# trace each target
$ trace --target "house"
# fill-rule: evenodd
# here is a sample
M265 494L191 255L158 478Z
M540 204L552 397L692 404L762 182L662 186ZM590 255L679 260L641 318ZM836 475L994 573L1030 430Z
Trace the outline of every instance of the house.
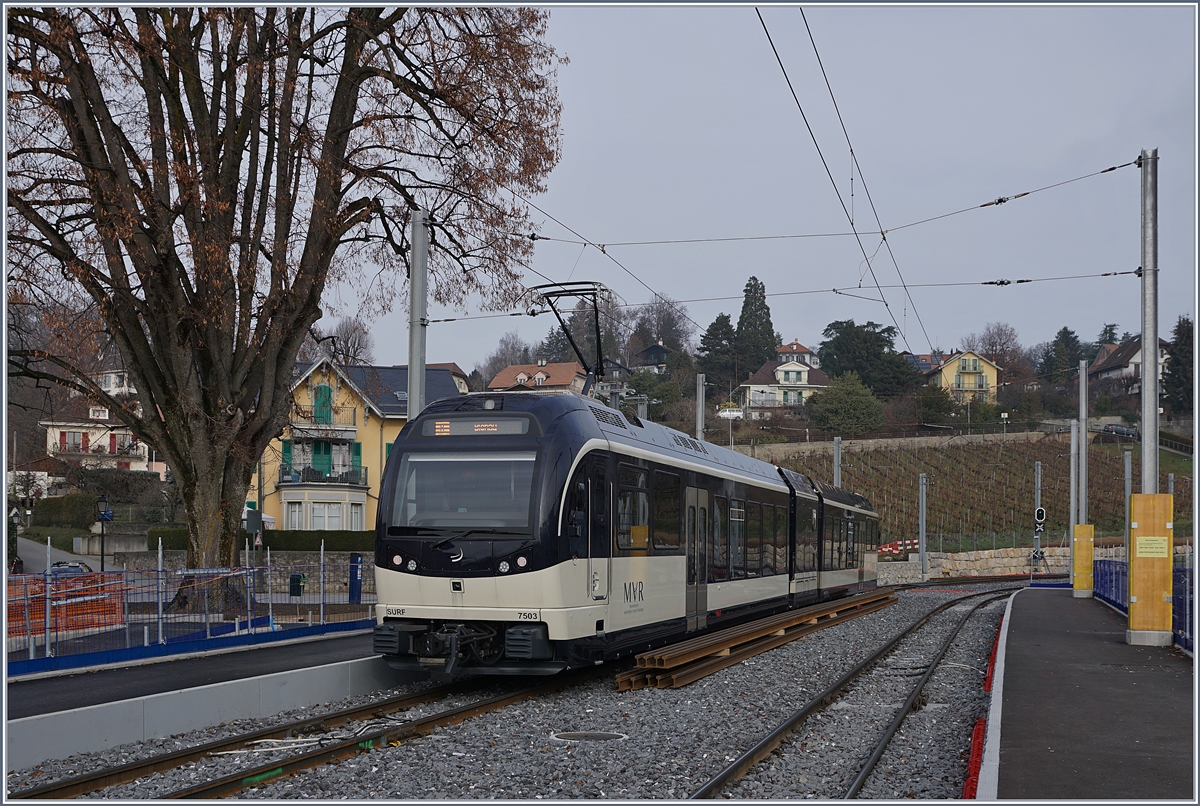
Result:
M606 357L603 359L604 375L605 380L611 382L628 380L631 372L630 368L611 358Z
M1124 379L1130 382L1128 386L1128 394L1136 394L1140 392L1140 381L1143 361L1141 345L1141 336L1139 335L1119 345L1105 355L1104 349L1088 370L1088 383L1110 379ZM1169 353L1169 343L1160 337L1158 355L1158 377L1161 382ZM1103 345L1107 347L1114 345Z
M383 469L394 441L408 420L408 368L404 366L340 366L327 357L309 365L298 365L291 391L294 406L284 433L265 450L252 484L246 505L254 506L261 487L264 516L274 517L280 529L367 530L374 525ZM451 369L426 366L426 401L462 395Z
M535 364L511 365L498 372L488 385L488 391L526 391L542 394L558 394L566 392L582 393L587 374L578 362L568 362L548 363L542 358Z
M820 368L820 360L816 353L798 342L796 339L792 342L778 347L776 351L777 355L777 360L782 363L792 360L797 360L811 367L816 368Z
M905 351L899 354L918 371L924 375L932 370L944 362L948 355L943 353L915 354Z
M151 466L152 453L145 444L139 442L128 427L107 407L96 403L81 395L69 398L61 410L55 412L52 418L39 421L39 426L46 428L46 455L78 467L141 471L153 470L162 473L161 461ZM137 401L126 396L124 402L138 408Z
M446 369L450 372L456 386L463 395L469 393L468 376L455 362L444 362L442 363L426 364L426 369ZM395 365L398 368L402 365Z
M660 339L657 343L651 345L635 354L633 362L633 369L640 369L647 370L656 374L664 374L667 370L668 357L677 351L665 346Z
M943 356L941 362L925 373L928 385L948 389L956 402L987 402L994 401L1001 367L971 350L952 353L948 356Z
M822 371L798 360L790 360L785 362L767 362L734 391L737 399L748 419L760 419L775 410L800 407L808 397L829 385L829 379Z

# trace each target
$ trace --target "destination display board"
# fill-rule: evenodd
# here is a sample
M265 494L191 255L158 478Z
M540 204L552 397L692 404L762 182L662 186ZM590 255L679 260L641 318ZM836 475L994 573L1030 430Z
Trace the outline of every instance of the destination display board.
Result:
M424 421L422 433L425 436L468 436L491 435L525 435L529 429L529 420L523 417L496 417L459 417L451 419L432 419Z

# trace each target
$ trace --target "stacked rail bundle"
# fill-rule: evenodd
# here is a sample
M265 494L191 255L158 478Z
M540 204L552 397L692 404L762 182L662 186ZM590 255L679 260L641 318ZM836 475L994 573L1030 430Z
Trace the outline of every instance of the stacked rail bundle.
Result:
M815 631L884 608L896 602L893 589L884 588L869 593L782 613L742 625L729 628L635 656L637 667L616 675L618 690L635 690L648 687L678 688L753 656L793 641Z

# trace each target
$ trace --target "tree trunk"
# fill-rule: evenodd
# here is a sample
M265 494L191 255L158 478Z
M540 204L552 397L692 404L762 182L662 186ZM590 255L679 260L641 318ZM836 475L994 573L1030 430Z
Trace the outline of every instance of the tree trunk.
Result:
M207 472L200 472L180 485L180 492L189 515L188 522L189 535L187 564L188 568L219 567L233 567L237 565L237 551L242 509L249 486L253 466L226 454L210 464Z

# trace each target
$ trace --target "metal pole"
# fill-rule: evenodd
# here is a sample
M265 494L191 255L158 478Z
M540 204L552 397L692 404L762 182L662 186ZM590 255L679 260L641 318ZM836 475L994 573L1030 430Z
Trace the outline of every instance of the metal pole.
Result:
M1041 461L1035 461L1035 509L1042 507L1041 498L1042 466Z
M159 644L165 644L164 636L163 609L164 579L162 538L161 535L158 539L156 586L158 641Z
M705 397L704 393L705 385L705 374L701 373L696 375L696 439L700 441L704 440Z
M834 436L834 447L833 484L834 487L841 488L841 436Z
M928 567L926 553L926 493L927 483L926 474L922 473L919 477L919 550L922 576L925 577L928 573Z
M1070 509L1068 522L1069 526L1069 535L1074 536L1074 526L1078 524L1077 516L1078 508L1078 422L1072 419L1070 435L1071 442L1070 463L1070 494L1069 505Z
M1078 524L1088 524L1088 466L1087 462L1088 442L1087 361L1080 360L1080 398L1079 402L1080 412L1079 478ZM1075 543L1071 540L1072 548Z
M35 644L30 617L31 603L28 590L28 577L23 575L22 580L24 608L24 615L25 627L27 638L27 652L29 661L35 659Z
M325 622L325 569L324 546L324 541L322 538L320 546L320 566L319 570L320 598L320 604L319 608L320 622L323 626Z
M1125 558L1128 562L1128 554L1130 531L1130 501L1132 493L1132 452L1128 450L1124 452L1124 491L1125 511L1123 539L1123 545L1125 553Z
M428 259L428 212L419 209L413 212L411 243L410 280L410 315L408 369L408 420L412 419L424 408L425 400L426 338L428 322L426 306Z
M1169 472L1168 477L1168 494L1173 495L1174 493L1174 474Z
M271 568L270 547L268 546L266 551L267 557L267 587L268 609L268 623L271 629L274 630L273 619L273 599L272 576Z
M49 535L46 540L46 570L44 574L44 587L43 591L44 605L44 657L51 657L50 639L51 621L52 593L51 589L52 577L50 570L52 566L51 555L51 540Z
M1141 387L1141 434L1142 454L1141 463L1141 494L1158 494L1158 437L1159 429L1158 400L1159 382L1157 302L1158 255L1157 208L1157 169L1158 157L1156 148L1142 151L1138 161L1141 172L1141 235L1142 243L1141 290L1142 294L1141 325L1142 378Z

